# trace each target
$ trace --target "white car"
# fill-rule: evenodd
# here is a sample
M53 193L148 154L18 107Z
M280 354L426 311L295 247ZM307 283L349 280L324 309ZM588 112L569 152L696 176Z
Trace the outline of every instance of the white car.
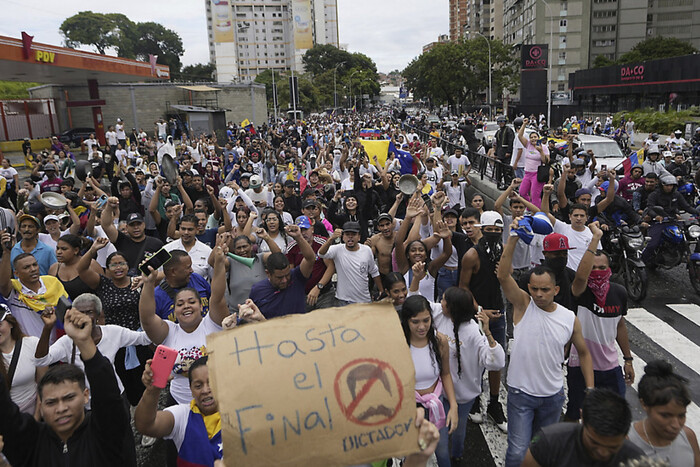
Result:
M595 156L597 163L596 167L599 171L604 164L609 169L622 169L622 163L626 158L616 142L612 139L604 137L589 135L578 135L577 139L580 147L583 147L585 151L591 150Z
M499 128L498 123L494 121L488 121L484 123L483 128L478 132L481 134L477 134L477 137L481 136L484 146L488 148L491 146L495 134ZM512 128L511 124L508 125Z

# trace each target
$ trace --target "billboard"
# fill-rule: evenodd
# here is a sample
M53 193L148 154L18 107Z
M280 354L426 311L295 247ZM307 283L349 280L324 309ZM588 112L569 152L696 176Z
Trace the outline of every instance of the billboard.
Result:
M234 42L233 15L231 0L211 0L212 22L212 26L215 44L216 43Z
M521 48L521 67L523 70L536 69L546 69L548 66L548 44L536 44L534 45L523 45Z
M292 0L292 11L295 49L300 50L311 49L313 46L313 25L310 0Z

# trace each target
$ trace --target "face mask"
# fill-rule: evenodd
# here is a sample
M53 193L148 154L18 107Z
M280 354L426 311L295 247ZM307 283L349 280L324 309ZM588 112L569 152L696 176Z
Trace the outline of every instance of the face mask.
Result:
M591 290L596 298L596 303L600 306L604 306L605 302L610 286L610 280L612 273L610 268L603 270L592 270L589 275L588 282L588 286Z
M502 233L496 232L484 232L480 243L488 256L490 261L495 264L499 261L502 254L503 249L502 242Z
M568 257L554 257L550 258L545 258L545 259L543 264L549 268L557 275L562 274L565 270L568 261Z

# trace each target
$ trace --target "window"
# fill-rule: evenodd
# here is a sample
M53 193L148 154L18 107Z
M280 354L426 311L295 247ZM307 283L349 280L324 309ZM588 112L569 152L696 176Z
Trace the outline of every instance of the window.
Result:
M612 32L616 31L616 25L602 25L600 26L595 26L593 27L593 31L598 33L603 32Z
M560 43L565 44L566 42L566 36L562 35L561 37L560 35Z
M567 27L567 19L560 19L560 27Z
M605 10L603 11L599 11L593 12L593 17L596 18L609 18L616 17L618 11L614 10Z
M565 61L566 59L566 52L559 52L558 55L559 60L561 61Z
M559 91L563 91L567 89L565 89L565 84L563 83L559 83L557 86L557 90Z
M614 46L616 40L612 39L608 39L606 40L598 40L594 41L594 46L599 47L605 47Z

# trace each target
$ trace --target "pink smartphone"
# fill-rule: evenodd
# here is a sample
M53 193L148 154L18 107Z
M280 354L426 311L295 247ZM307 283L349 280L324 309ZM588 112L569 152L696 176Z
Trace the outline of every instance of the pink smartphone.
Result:
M160 388L165 388L167 384L169 376L171 373L178 355L177 351L162 345L160 345L156 348L151 365L151 369L153 374L153 386Z

